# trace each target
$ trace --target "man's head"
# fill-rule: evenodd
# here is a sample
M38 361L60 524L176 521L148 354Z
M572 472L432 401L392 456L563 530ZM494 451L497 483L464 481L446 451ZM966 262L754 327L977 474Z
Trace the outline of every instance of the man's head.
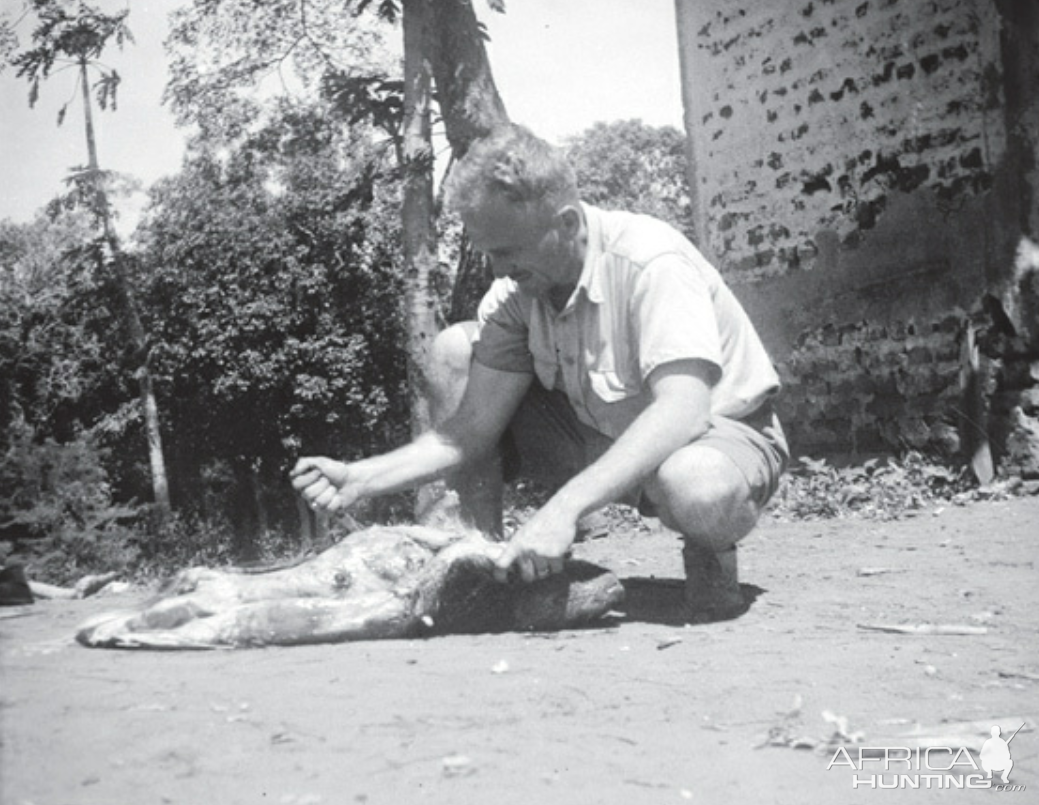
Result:
M579 278L584 256L584 216L580 208L574 172L561 153L523 127L514 125L500 129L474 144L453 171L449 183L449 200L464 222L475 247L489 257L496 277L511 276L525 293L555 300L566 297Z

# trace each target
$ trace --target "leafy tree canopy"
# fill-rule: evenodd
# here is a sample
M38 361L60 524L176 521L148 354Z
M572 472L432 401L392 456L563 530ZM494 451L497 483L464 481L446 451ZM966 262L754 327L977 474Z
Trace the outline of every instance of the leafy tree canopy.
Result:
M693 232L692 210L686 175L685 136L673 127L654 127L635 120L607 123L601 122L566 142L565 149L577 175L582 199L599 206L649 214L666 221L688 235Z
M29 224L0 223L0 445L6 443L7 427L22 419L41 437L68 441L79 430L94 427L123 397L122 361L125 356L111 285L98 281L94 267L101 255L88 213L81 210L54 217L40 215Z
M98 105L103 109L116 108L118 87L121 79L117 71L100 65L96 62L111 41L119 47L134 41L126 22L130 9L125 9L114 14L107 14L83 1L74 5L60 0L32 0L31 7L38 22L31 35L34 46L10 58L10 62L17 70L17 76L26 78L30 85L29 100L30 106L34 106L39 96L41 82L47 79L56 64L73 64L79 66L93 66L101 76L94 84ZM0 42L11 43L14 32L7 28L7 34L0 36ZM67 103L59 110L58 123L63 122L67 109Z
M200 456L255 456L282 464L303 448L354 456L386 443L402 412L403 355L397 249L399 234L394 189L377 185L370 141L343 128L323 108L280 101L264 126L233 148L193 154L180 175L158 184L142 234L148 301L156 340L153 364L173 418L175 439L187 439Z
M171 32L165 44L170 57L170 76L165 96L181 124L195 124L208 139L235 140L260 123L265 101L276 95L314 99L323 76L330 72L347 76L396 76L398 54L391 52L377 19L358 15L345 0L268 0L260 4L251 0L197 0L171 14Z

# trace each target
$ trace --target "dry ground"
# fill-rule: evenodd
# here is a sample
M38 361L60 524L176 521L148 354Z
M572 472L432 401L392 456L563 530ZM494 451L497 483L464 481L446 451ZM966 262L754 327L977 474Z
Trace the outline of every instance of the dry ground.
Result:
M1039 787L1039 623L1036 573L1039 497L940 509L897 523L842 521L789 524L766 521L741 547L741 578L755 600L749 612L735 621L687 628L670 617L682 568L675 537L638 530L582 543L577 552L633 581L626 616L599 628L555 634L513 634L232 651L165 653L88 650L71 641L76 623L96 611L126 605L132 597L49 602L1 613L0 800L6 805L272 803L278 805L346 805L350 803L795 803L882 803L1033 802ZM826 770L840 739L823 711L846 718L845 735L860 734L870 746L903 746L917 727L949 733L957 722L1028 726L1012 741L1012 782L1026 791L852 789L854 773L845 766ZM985 634L916 636L862 630L866 623L956 624L987 628Z

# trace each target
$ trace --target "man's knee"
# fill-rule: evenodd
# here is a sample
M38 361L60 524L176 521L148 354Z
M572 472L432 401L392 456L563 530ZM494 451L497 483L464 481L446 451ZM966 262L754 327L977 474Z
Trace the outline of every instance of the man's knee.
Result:
M466 387L472 355L472 342L477 330L477 324L473 321L466 321L448 327L435 338L430 348L428 372L435 418L439 421L448 416L456 410Z
M733 461L718 450L693 444L680 450L667 459L645 485L646 494L658 508L663 524L689 537L719 549L732 545L752 530L760 513L760 507L753 501L750 485Z
M477 328L477 323L473 321L465 321L450 326L437 335L432 344L430 351L430 364L433 369L441 369L449 372L467 374L472 355L472 342L475 336Z

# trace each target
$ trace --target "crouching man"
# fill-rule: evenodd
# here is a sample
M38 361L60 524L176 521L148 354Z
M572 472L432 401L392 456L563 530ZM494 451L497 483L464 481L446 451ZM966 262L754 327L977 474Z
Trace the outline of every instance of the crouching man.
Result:
M611 502L629 502L683 535L688 613L694 620L730 617L744 610L736 574L736 543L751 531L785 467L789 453L771 402L779 387L777 374L748 316L715 270L689 241L668 225L646 216L600 210L579 201L574 173L560 153L522 127L510 126L474 144L452 174L448 193L476 248L489 258L496 280L480 304L478 321L455 325L437 337L431 369L436 427L401 449L348 464L326 458L301 458L292 473L294 485L314 508L336 510L364 497L389 493L447 476L457 488L464 516L485 532L501 534L501 444L506 444L517 473L548 484L555 494L506 542L496 563L501 581L512 569L527 582L560 571L581 517Z

